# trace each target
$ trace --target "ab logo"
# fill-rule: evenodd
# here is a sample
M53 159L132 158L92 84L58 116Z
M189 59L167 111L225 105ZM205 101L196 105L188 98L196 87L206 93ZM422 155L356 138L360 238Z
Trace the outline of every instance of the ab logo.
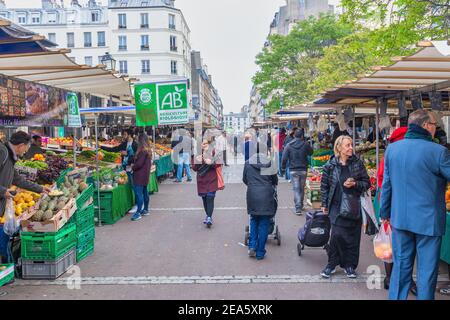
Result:
M181 89L177 86L175 86L175 90L173 92L169 92L163 97L161 105L161 109L165 110L170 109L179 109L184 107L184 105L182 95L184 89Z

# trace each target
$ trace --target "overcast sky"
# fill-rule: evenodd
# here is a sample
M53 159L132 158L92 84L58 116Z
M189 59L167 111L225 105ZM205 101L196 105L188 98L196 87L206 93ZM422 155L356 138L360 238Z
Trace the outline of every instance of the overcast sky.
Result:
M208 65L208 70L213 79L213 83L220 93L226 113L233 111L237 112L241 107L249 102L251 86L251 79L257 69L255 63L255 57L262 48L269 31L269 27L275 13L286 0L176 0L175 4L177 8L181 9L191 30L191 44L193 50L201 51L204 63ZM6 0L7 6L16 8L21 7L40 7L41 0ZM101 3L106 4L108 0L100 0ZM87 3L87 0L80 0L79 3ZM334 4L339 0L331 0L330 3ZM68 6L70 0L64 0Z

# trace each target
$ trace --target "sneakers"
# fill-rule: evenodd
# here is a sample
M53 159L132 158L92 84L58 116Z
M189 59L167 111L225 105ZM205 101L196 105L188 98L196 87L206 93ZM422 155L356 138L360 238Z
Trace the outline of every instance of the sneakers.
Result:
M203 221L203 225L204 223L206 225L208 221L208 218L207 215Z
M134 221L140 220L142 217L140 213L136 212L132 217L131 220Z
M192 180L192 178L188 179L187 178L187 182L191 182Z
M141 215L144 216L149 216L150 214L150 212L146 210L144 210Z
M301 209L296 209L295 214L298 216L302 216L303 214L303 210Z
M324 278L328 279L332 276L330 275L333 274L336 272L336 268L331 269L330 267L327 267L319 274Z
M348 278L356 278L357 276L356 271L351 267L347 267L349 268L345 268L344 270Z
M183 180L179 180L177 179L173 181L176 183L181 183L182 181Z
M132 209L127 213L131 214L135 214L137 211L137 206L136 205L132 207Z
M254 249L249 249L248 252L248 256L252 258L255 258L256 256L256 250Z
M208 228L212 226L211 225L213 224L213 222L211 217L207 217L206 224L206 225Z

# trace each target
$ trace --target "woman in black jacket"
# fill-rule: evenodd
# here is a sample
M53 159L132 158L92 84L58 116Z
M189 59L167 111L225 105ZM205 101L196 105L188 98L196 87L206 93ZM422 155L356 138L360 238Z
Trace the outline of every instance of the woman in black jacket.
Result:
M359 256L362 221L360 198L370 187L370 180L364 165L362 161L353 154L352 139L347 136L341 136L337 138L334 147L334 151L335 155L324 167L321 185L322 209L324 213L328 213L332 224L330 244L329 259L327 266L321 273L324 278L328 278L335 272L335 268L339 265L345 270L348 278L356 278L356 269L359 262Z
M247 186L247 209L250 219L249 249L248 253L250 257L256 257L257 260L262 260L266 254L265 246L268 236L271 220L277 212L277 194L276 187L278 183L278 179L277 172L272 169L271 162L265 154L255 154L245 163L243 175L243 181Z

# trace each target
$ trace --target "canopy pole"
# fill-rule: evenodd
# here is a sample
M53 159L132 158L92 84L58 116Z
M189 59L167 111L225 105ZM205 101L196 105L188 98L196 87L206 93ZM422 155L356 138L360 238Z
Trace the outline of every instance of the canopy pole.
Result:
M98 127L97 114L94 114L95 126L95 131L96 149L95 147L96 153L96 162L97 182L97 186L98 214L98 226L100 227L102 226L101 217L101 211L100 192L100 188L99 169L98 151L99 146L98 141Z
M377 185L378 187L378 178L379 160L379 101L377 98L376 109L376 118L375 122L376 138L376 173L377 171L376 177Z
M77 146L76 137L76 132L77 132L76 128L73 128L73 152L74 160L73 167L75 170L76 166L76 144Z
M356 110L354 109L356 109L354 105L353 105L352 109L353 113L353 119L352 124L353 126L352 130L353 142L353 150L357 149L356 148L356 131L355 133L356 127L355 122L356 118L355 114Z

